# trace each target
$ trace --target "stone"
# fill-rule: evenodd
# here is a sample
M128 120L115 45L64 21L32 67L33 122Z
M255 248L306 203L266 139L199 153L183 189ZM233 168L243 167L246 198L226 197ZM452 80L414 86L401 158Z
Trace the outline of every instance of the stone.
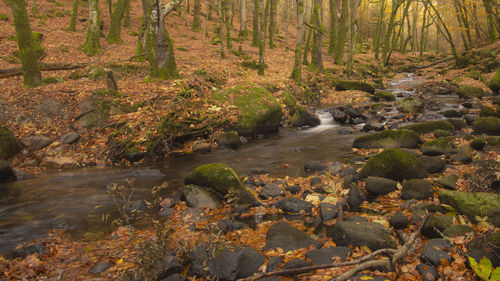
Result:
M182 188L182 193L189 207L198 208L202 208L217 209L221 207L220 201L217 196L212 193L206 189L195 185L187 185Z
M250 247L233 247L231 248L225 248L219 255L207 261L207 266L211 276L213 276L219 280L235 280L248 277L259 271L259 267L268 259L266 257Z
M494 117L480 117L472 123L472 127L474 131L475 134L490 134L494 135L496 134L500 134L500 118Z
M21 147L15 136L10 130L5 127L1 125L0 126L0 159L7 159L13 156L19 152L21 151Z
M367 274L358 274L354 276L353 276L348 279L348 281L362 281L366 280L373 281L392 281L392 280L387 278L387 277L378 276L374 276Z
M207 153L211 151L211 147L209 143L203 142L196 142L195 144L194 142L192 149L194 153L198 153L202 154Z
M382 195L384 195L396 190L397 188L397 182L393 180L385 178L379 177L374 177L370 176L365 179L366 183L365 188L369 194L377 196Z
M389 222L390 226L396 229L403 229L407 227L409 223L409 219L405 216L403 212L399 211L394 215L390 217Z
M198 222L202 220L206 217L202 209L200 208L186 208L188 209L184 210L181 216L181 217L184 222Z
M423 281L438 281L440 278L439 274L434 267L426 264L418 264L417 267L418 272L422 275L423 279Z
M493 268L500 267L500 239L499 241L500 235L500 231L496 231L488 235L480 237L472 240L467 244L468 255L474 258L478 263L484 257L488 258L492 263Z
M405 129L414 131L421 135L422 134L432 133L433 132L437 130L453 131L456 129L455 128L452 123L449 122L444 120L440 120L436 121L430 121L413 124L402 127L401 129Z
M453 135L453 132L452 131L442 130L435 130L433 134L435 138L449 137Z
M436 183L443 187L448 189L455 190L457 189L456 184L458 180L458 175L454 174L453 174L446 176L442 177L436 181Z
M299 268L306 266L310 266L311 264L307 261L304 259L293 259L284 264L284 269L288 269Z
M459 118L449 118L445 120L450 123L454 126L455 130L461 130L466 127L466 125L463 119Z
M435 140L429 141L425 143L421 146L421 152L425 155L431 156L435 156L445 154L449 154L454 153L457 151L455 146L453 142L453 137L444 137Z
M77 168L78 166L78 161L70 157L66 157L62 156L64 157L48 157L44 158L44 162L46 167L48 168L57 169L62 169Z
M219 145L232 148L236 148L240 146L242 143L240 140L238 133L239 132L233 131L228 131L230 132L226 132L219 137L217 141L219 144Z
M416 132L408 130L402 129L397 130L387 130L380 132L358 137L354 139L353 148L416 148L420 141L420 137Z
M182 268L181 265L180 261L176 256L172 255L168 255L163 258L159 260L156 261L155 265L155 269L157 273L157 278L160 280L169 276L178 273L176 274L181 273Z
M427 173L431 174L440 172L444 169L445 163L445 161L439 157L435 157L424 155L423 155L419 158L423 161L424 167Z
M324 221L328 221L333 219L337 217L337 213L338 209L337 210L337 205L322 202L319 206L321 219Z
M286 191L291 193L292 194L296 194L300 193L301 189L300 186L296 185L292 185L290 186L286 186L285 189Z
M420 112L423 108L423 104L421 100L415 97L407 97L397 101L396 103L398 111L405 113L415 113Z
M163 281L185 281L189 280L185 277L177 273L172 275L171 275L166 278L160 280ZM124 281L123 279L122 281Z
M261 192L259 192L258 196L263 199L270 199L274 197L277 197L282 196L285 194L283 190L275 184L269 183L270 184L266 184L262 189Z
M114 266L115 265L111 262L107 261L103 261L99 262L90 269L89 272L90 273L94 275L97 275L105 271Z
M267 233L266 242L264 249L265 250L280 248L286 252L302 248L308 248L312 245L317 248L321 248L321 243L315 240L304 232L299 230L284 222L277 222L270 227Z
M365 217L358 215L349 215L343 220L353 222L368 222L368 221Z
M370 84L358 81L339 80L335 82L336 90L340 91L351 90L357 90L370 93L370 94L374 94L375 92L375 88L371 85Z
M225 234L228 232L236 231L240 229L242 229L248 226L245 223L233 220L230 220L227 219L223 220L219 220L218 219L217 224L222 233Z
M60 142L63 144L72 144L76 142L80 139L80 135L77 133L76 133L72 132L74 133L69 133L62 136L61 135Z
M26 245L22 245L15 248L12 253L13 258L24 258L35 253L39 255L43 255L48 253L48 249L44 244L40 242L37 242L33 244L28 246Z
M498 94L500 94L500 69L498 69L495 74L487 84L490 89L491 89L493 93Z
M452 216L442 215L431 215L428 219L424 225L422 229L422 234L428 237L429 238L442 238L441 233L446 229L452 225L453 225L453 218Z
M372 99L375 101L395 101L396 99L396 97L391 92L387 91L386 91L381 90L377 91L373 94Z
M347 200L348 200L349 208L354 211L359 210L361 204L365 201L366 201L366 194L359 188L357 184L353 183L350 186L350 191L349 189Z
M30 150L35 151L42 149L48 146L52 143L52 141L49 137L36 135L38 136L29 137L25 138L22 140L23 144L29 148Z
M466 164L472 162L472 156L470 152L471 148L467 146L459 149L458 153L451 157L451 161L454 162L460 162Z
M342 221L337 223L333 226L332 237L335 243L339 246L348 246L350 245L359 247L366 246L373 251L384 248L396 248L396 243L395 239L387 229L383 226L381 224L369 222L362 222Z
M319 161L308 161L304 166L304 170L307 172L316 172L323 171L328 169L328 167L326 164Z
M219 163L208 164L199 166L191 173L186 176L184 180L185 185L190 184L212 189L212 190L216 191L221 200L225 196L230 194L236 198L239 203L246 204L253 206L258 206L260 203L247 188L242 182L237 174L230 167L225 164Z
M447 240L443 239L430 239L425 245L422 251L421 258L423 262L427 262L433 265L434 267L438 267L440 265L442 260L447 261L449 265L454 260L451 254L451 250L452 246Z
M438 195L440 202L451 206L459 213L467 216L468 218L477 223L476 217L488 217L489 222L498 227L500 226L500 194L481 192L469 192L455 191L441 190Z
M321 121L317 114L305 109L304 107L300 106L296 106L296 108L295 112L293 116L292 123L294 127L300 127L304 126L313 127L320 125Z
M17 178L16 174L7 161L0 159L0 183L3 182L7 182L12 181L17 179Z
M422 200L427 199L433 196L432 183L422 179L412 179L403 181L401 193L401 198L405 200L412 199Z
M336 247L331 247L312 250L306 253L306 257L310 260L313 265L319 265L330 264L334 262L337 257L343 262L351 252L351 249L347 247L338 246Z
M363 167L359 175L360 178L365 178L369 176L375 176L387 178L394 180L401 181L404 179L423 178L427 176L422 160L414 156L397 149L385 149L384 151L371 157Z
M283 264L284 260L282 257L278 256L274 256L270 259L269 260L267 266L267 271L265 272L271 272L279 269L281 264Z
M309 202L300 199L295 197L290 197L288 198L284 198L275 203L274 205L284 211L287 212L296 214L302 212L300 211L311 212L314 205Z
M40 105L35 106L36 111L37 111L42 115L46 117L51 118L57 117L60 113L62 106L60 102L57 99L53 98L47 98L49 99L45 99Z
M484 96L485 94L484 90L482 88L470 86L460 86L457 90L457 95L462 98L472 98L476 97L479 98Z
M474 230L471 226L465 225L452 225L448 227L443 231L443 235L446 237L449 237L464 236L469 233L472 234L474 234Z
M344 179L342 186L343 189L345 189L349 188L352 183L357 183L357 176L355 175L347 175Z

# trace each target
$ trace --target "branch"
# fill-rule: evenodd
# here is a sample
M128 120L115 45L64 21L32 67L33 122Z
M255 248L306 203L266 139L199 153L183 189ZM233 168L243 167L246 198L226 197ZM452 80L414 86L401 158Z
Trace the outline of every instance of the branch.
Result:
M163 5L162 10L162 15L163 19L165 17L182 3L183 0L173 0ZM161 0L157 0L159 1Z
M89 63L81 63L77 64L65 63L40 63L40 70L43 71L48 71L67 70L71 70L85 67L91 64ZM0 79L5 78L17 76L19 76L23 74L22 69L21 67L13 67L15 68L1 69L0 70Z
M324 35L324 32L318 28L307 23L303 23L308 27L311 28L319 32Z

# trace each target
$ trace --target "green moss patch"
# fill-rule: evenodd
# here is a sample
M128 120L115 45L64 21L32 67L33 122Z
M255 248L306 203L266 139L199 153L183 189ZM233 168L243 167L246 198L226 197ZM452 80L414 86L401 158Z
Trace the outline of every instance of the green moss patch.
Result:
M370 158L364 166L359 174L360 178L365 178L369 176L374 176L383 177L395 180L402 181L403 179L422 178L426 177L427 174L424 167L422 160L399 149L390 148L392 149L387 149L380 153Z
M336 90L340 91L351 90L357 90L370 93L370 94L374 94L375 92L375 88L371 85L367 83L363 82L357 81L340 80L336 82Z
M353 145L354 148L416 148L420 141L420 136L415 132L410 130L400 129L398 130L388 130L377 133L367 135L358 137L354 140Z
M376 101L395 101L396 99L396 97L391 92L385 91L376 91L372 97L373 100Z
M485 94L484 90L482 88L470 86L460 86L457 90L457 95L462 98L472 98L476 97L479 98L484 96Z
M21 147L19 143L13 133L5 127L4 128L1 124L0 127L0 159L6 159L18 153L21 149Z
M474 129L474 133L477 134L500 134L500 118L494 117L481 117L472 123L472 128Z
M416 124L408 125L401 128L404 129L415 131L419 134L424 134L433 132L437 130L442 130L451 131L455 130L455 127L449 122L444 120L441 120L437 121L429 121Z
M496 73L489 82L488 85L488 86L494 93L499 94L500 92L500 70L499 68L496 72Z

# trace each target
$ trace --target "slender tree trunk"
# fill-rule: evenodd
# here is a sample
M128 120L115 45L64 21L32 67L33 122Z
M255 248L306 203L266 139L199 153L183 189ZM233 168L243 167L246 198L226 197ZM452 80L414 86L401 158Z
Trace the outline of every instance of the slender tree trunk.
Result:
M223 5L223 8L225 17L226 36L226 45L228 50L232 49L231 30L232 26L231 25L231 15L230 13L231 9L230 9L228 1L232 1L230 0L224 0L222 1Z
M384 62L387 61L387 56L390 50L389 50L392 44L391 36L393 35L394 31L394 29L397 23L396 20L396 16L400 6L403 4L404 0L393 0L392 3L391 9L391 13L387 24L387 29L384 30L384 36L382 52L382 58Z
M488 25L488 31L489 29L488 35L490 42L495 42L497 39L498 35L500 31L500 20L498 16L494 14L494 1L492 0L482 0L483 4L484 7L486 12Z
M109 43L120 43L122 42L121 37L121 29L122 23L121 23L124 15L125 9L125 0L118 0L115 5L111 18L110 29L108 36L106 37L106 41Z
M348 30L349 40L349 46L348 63L347 67L349 71L352 71L353 67L353 59L355 51L356 41L358 30L356 24L357 19L356 10L356 6L358 6L354 3L359 1L349 1L348 14L348 22L349 26Z
M246 8L246 0L240 0L240 27L239 36L244 39L247 38L248 34L247 28L247 24L246 19L247 21Z
M470 50L471 48L468 40L465 33L465 28L466 30L465 24L465 20L463 15L462 10L457 0L453 0L453 5L455 9L457 17L457 21L459 25L460 29L460 33L465 50Z
M285 15L285 49L288 49L288 40L289 34L288 29L290 22L290 14L292 9L290 4L291 0L285 0L284 17Z
M297 33L295 51L294 66L292 71L291 78L296 81L299 85L301 82L301 63L303 39L304 27L304 0L296 0L297 18Z
M341 18L340 20L337 45L335 49L335 64L340 65L344 64L343 63L343 58L345 39L345 35L347 31L348 25L347 27L348 21L348 4L349 0L342 0Z
M70 24L68 28L69 31L76 31L76 22L78 14L78 0L73 0L72 14L71 15Z
M322 0L314 0L312 18L312 24L316 29L310 31L313 32L313 41L312 54L311 63L321 72L323 71L322 52L321 54L322 46L322 37L324 28L322 22Z
M270 8L270 2L268 2L272 0L264 0L266 1L265 6L265 8L261 6L261 17L260 15L261 20L259 44L259 60L258 71L258 75L264 75L265 63L264 59L265 51L265 47L266 29L268 20L268 16Z
M424 4L424 6L423 17L420 35L420 41L419 48L420 56L423 56L423 52L425 51L426 37L427 31L426 33L427 27L426 28L427 23L427 19L428 5L425 1Z
M30 27L25 0L9 0L14 16L14 23L21 61L24 81L24 85L30 87L35 87L41 84L41 75L40 68L33 43L31 27Z
M36 0L32 0L32 4L31 13L35 15L39 13L38 12L37 4Z
M269 0L270 2L270 15L269 34L269 48L272 49L274 48L274 34L276 33L277 25L277 10L278 0Z
M99 39L101 34L100 27L100 14L99 9L98 0L88 0L89 5L88 14L88 22L87 37L86 41L82 47L84 52L90 55L95 55L99 51L100 47Z
M253 23L252 42L252 46L256 46L255 47L259 46L259 21L260 7L259 0L253 0L254 4L253 17Z
M213 18L212 13L214 4L213 6L213 0L207 0L208 2L208 8L207 19L211 21Z
M338 40L337 36L338 32L337 28L338 20L338 4L339 0L329 0L330 16L330 25L329 40L329 44L328 53L332 56L333 56L335 48L335 46Z
M124 15L123 26L126 27L130 27L130 1L132 0L125 0L125 8Z
M201 19L200 15L201 11L201 0L194 0L194 10L193 21L191 27L193 30L197 30L201 29Z
M312 36L313 31L309 28L310 29L306 29L307 35L303 52L303 57L302 64L304 65L308 65L309 63L308 57L310 49L311 42Z
M459 57L455 46L453 40L453 38L448 28L444 22L440 14L430 0L426 0L431 8L434 11L436 18L437 16L437 20L432 17L431 17L434 23L435 23L438 30L443 36L445 39L450 45L452 52L453 55L456 61L458 61Z
M220 42L221 58L224 59L226 58L225 50L224 37L224 19L223 1L225 0L218 0L217 5L217 12L219 19L219 29L218 27L219 32Z
M106 4L108 8L109 15L111 18L112 14L112 0L106 0ZM100 14L100 11L99 12Z
M375 53L375 57L378 61L379 57L381 42L381 38L383 38L384 23L384 19L386 4L386 0L380 0L379 5L380 5L379 10L379 14L378 16L376 28L374 40L374 46L373 46Z

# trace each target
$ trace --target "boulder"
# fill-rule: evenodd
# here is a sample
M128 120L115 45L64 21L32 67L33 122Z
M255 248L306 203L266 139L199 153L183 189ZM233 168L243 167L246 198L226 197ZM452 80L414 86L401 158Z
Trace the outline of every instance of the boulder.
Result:
M484 257L488 258L492 263L493 268L500 267L500 231L496 231L488 235L480 237L475 239L471 241L467 244L468 255L474 258L478 263Z
M29 137L22 139L23 144L29 148L30 150L35 151L42 149L48 146L52 143L52 141L49 137L37 135L38 136Z
M50 98L46 99L40 104L36 106L35 107L36 110L42 115L49 118L53 118L59 115L62 107L61 103L56 99L54 98Z
M230 131L221 135L217 140L218 144L222 146L233 148L235 148L241 145L242 144L239 137L238 132L234 131Z
M471 147L467 146L462 146L464 147L460 147L457 153L453 156L452 156L450 160L453 162L459 162L467 164L471 162L472 162L472 156L470 152L472 149Z
M428 219L424 225L422 229L422 234L430 238L441 238L441 233L446 229L452 225L453 225L453 218L452 216L442 215L431 215Z
M340 91L351 90L357 90L373 94L375 93L375 88L371 85L370 84L358 81L339 80L335 82L336 90Z
M407 227L409 223L409 219L405 216L403 212L399 211L394 215L390 217L389 222L390 226L396 229L403 229Z
M440 265L442 260L447 261L450 265L453 260L451 253L452 246L447 240L443 239L430 239L425 245L422 251L421 258L423 262L427 262L433 265L434 267L438 267Z
M380 224L371 222L364 222L342 221L337 223L333 226L332 237L335 243L339 246L348 246L350 245L359 247L366 246L373 251L384 248L396 248L396 243L395 239L389 231L385 227Z
M338 211L337 205L335 205L328 203L323 202L322 204L321 202L319 206L320 210L320 215L322 220L324 221L328 221L333 219L337 217Z
M304 259L292 259L290 260L284 264L284 269L290 269L299 268L312 265L312 264Z
M16 175L14 171L10 166L8 162L2 159L0 159L0 183L2 182L6 182L11 181L16 179Z
M426 172L431 174L440 172L444 169L445 163L445 161L439 157L433 157L424 155L420 157L420 158L424 164L424 169L425 167Z
M421 100L415 97L408 97L403 99L396 102L398 111L405 113L415 113L420 112L423 108L424 106Z
M339 247L331 247L312 250L306 253L306 257L310 260L312 264L316 265L331 264L337 256L341 261L345 260L351 251L351 249L347 247L337 246Z
M199 153L202 154L207 153L211 151L211 147L209 143L201 141L198 141L194 143L192 147L192 151L195 153Z
M500 69L498 69L495 74L488 83L488 87L496 94L500 94Z
M431 156L435 156L445 154L449 154L457 152L457 150L453 142L454 137L443 137L445 138L441 138L434 140L426 142L421 146L421 152L425 155Z
M436 180L436 183L445 188L453 190L456 190L456 183L458 179L458 177L456 174L452 174L450 175L441 177L440 179Z
M398 149L387 149L376 155L371 157L363 167L359 175L360 178L365 178L369 176L374 176L383 177L399 181L402 181L403 179L422 178L426 177L427 174L424 168L422 160L410 154L404 152Z
M292 123L294 127L298 127L307 126L312 127L320 125L321 122L317 114L307 110L303 107L301 106L297 106L294 114L293 117Z
M80 139L80 135L77 133L76 133L72 132L74 133L69 133L62 136L61 135L60 142L63 144L72 144L76 142Z
M472 127L474 131L475 134L500 134L500 118L494 117L480 117L472 123Z
M422 179L412 179L403 181L403 185L401 192L401 198L405 200L414 199L420 200L424 200L429 198L433 196L432 183Z
M416 148L420 141L420 137L416 132L403 129L398 130L388 130L380 132L358 137L354 139L353 146L355 148Z
M275 206L286 212L293 213L300 213L301 211L310 212L311 212L314 205L309 202L300 199L295 197L291 197L287 198L284 198L275 203Z
M221 253L207 262L207 267L210 274L218 280L235 280L248 277L259 271L259 267L268 259L266 257L250 247L234 247L228 248L226 247Z
M488 221L498 227L500 226L500 194L481 192L469 192L455 191L441 190L438 196L441 203L452 206L458 213L465 215L474 222L478 221L476 217L488 217Z
M202 208L217 209L221 207L220 200L212 193L206 189L195 185L185 185L182 191L183 197L184 197L189 207L198 208Z
M0 159L6 159L11 157L20 152L21 148L20 144L19 143L13 133L5 127L4 127L0 125Z
M321 243L315 240L310 236L304 232L297 229L293 227L289 224L284 222L277 222L270 227L267 233L266 242L264 249L265 250L280 248L286 252L302 248L308 248L312 245L317 248L321 248Z
M191 184L202 187L209 188L214 191L219 198L223 199L227 195L235 196L240 203L254 206L261 205L258 201L242 182L234 171L230 167L225 164L219 163L212 163L199 166L191 173L185 177L184 182L186 185Z
M381 90L377 91L373 94L372 99L375 101L395 101L396 99L396 97L391 92L387 91L386 91Z
M417 267L418 272L422 275L423 279L423 281L436 281L440 279L439 273L438 273L434 267L426 264L418 264Z
M259 194L258 194L260 198L267 199L269 199L273 197L283 196L285 194L284 191L275 184L269 183L264 186Z
M462 98L472 98L476 97L478 98L482 97L486 94L484 90L482 88L470 86L460 86L457 90L457 95Z
M59 157L48 157L44 158L44 163L47 168L58 169L62 169L77 168L78 166L78 161L70 157L66 157L63 156Z
M380 177L376 177L368 176L365 181L366 183L365 188L367 191L369 193L376 196L380 195L384 195L389 193L397 189L397 181L396 181L389 179Z
M158 279L162 279L174 274L182 272L181 271L181 264L179 260L176 256L172 255L168 255L156 261L155 265L155 269L157 273L157 277Z
M114 263L113 263L109 261L100 261L92 267L90 268L89 273L94 274L92 275L97 275L105 271L114 266Z
M234 126L236 131L241 135L248 136L252 136L258 134L262 134L276 132L279 127L282 114L281 106L277 99L269 92L265 88L249 85L251 86L237 86L224 90L218 91L212 94L212 98L217 101L223 103L232 103L237 107L240 112L238 120Z
M438 121L430 121L413 124L402 127L402 129L405 129L414 131L418 133L419 134L425 134L433 132L437 130L455 131L455 128L452 123L449 122L444 120L440 120Z
M360 205L365 201L366 201L366 194L359 188L357 184L353 183L351 183L349 192L348 193L348 198L347 198L349 206L350 209L356 211L354 210L359 210Z

